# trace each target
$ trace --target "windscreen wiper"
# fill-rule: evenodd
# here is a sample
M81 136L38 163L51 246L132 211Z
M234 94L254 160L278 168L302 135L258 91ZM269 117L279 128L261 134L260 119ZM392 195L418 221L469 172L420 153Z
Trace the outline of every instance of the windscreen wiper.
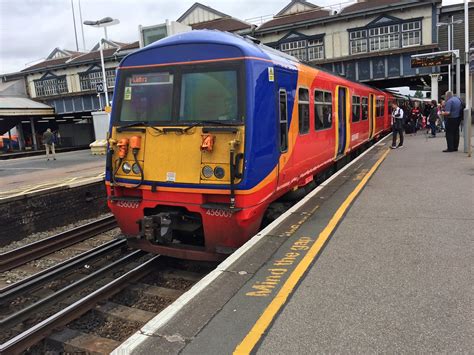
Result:
M191 129L197 126L205 124L214 125L233 125L236 123L231 123L227 121L209 120L205 120L201 121L198 121L194 122L189 126L183 129L183 132L186 132Z
M134 122L126 125L120 126L117 128L117 132L121 132L127 130L127 128L129 128L137 126L145 126L146 124L146 122L142 121L137 121L139 122Z

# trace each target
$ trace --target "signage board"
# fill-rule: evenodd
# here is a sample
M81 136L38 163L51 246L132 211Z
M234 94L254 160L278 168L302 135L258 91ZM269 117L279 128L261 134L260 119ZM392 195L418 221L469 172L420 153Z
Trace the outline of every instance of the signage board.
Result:
M99 93L103 93L104 91L104 86L102 82L100 82L96 84L96 92Z
M445 65L449 65L453 63L453 58L452 53L446 53L438 54L428 54L424 56L411 57L411 68L429 67Z

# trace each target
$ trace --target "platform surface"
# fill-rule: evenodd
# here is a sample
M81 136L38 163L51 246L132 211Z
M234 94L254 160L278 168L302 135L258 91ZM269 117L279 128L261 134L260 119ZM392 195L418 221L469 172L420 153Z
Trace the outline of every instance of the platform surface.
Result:
M274 354L408 352L413 353L452 352L469 353L474 348L473 333L472 261L474 257L474 161L461 152L441 153L446 144L443 135L432 140L420 135L407 137L404 149L389 151L389 139L385 140L327 184L311 198L296 209L281 223L272 229L236 261L220 270L217 278L188 301L183 298L176 314L168 321L163 313L116 350L114 354L217 354L244 353ZM292 277L303 267L313 249L322 239L347 200L364 181L368 181L330 234L328 241L310 261L300 279ZM287 299L282 296L292 280L295 287ZM271 309L279 302L283 305L279 308Z
M105 155L91 155L90 149L56 154L56 161L51 158L48 162L45 155L20 158L10 160L0 161L0 197L4 197L15 194L20 194L24 192L56 186L61 184L99 177L105 172Z

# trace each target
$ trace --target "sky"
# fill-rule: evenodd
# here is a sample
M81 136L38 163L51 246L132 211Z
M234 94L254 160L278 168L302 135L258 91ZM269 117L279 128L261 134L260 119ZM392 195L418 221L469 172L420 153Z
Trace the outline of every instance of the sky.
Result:
M71 0L4 0L0 0L0 73L9 73L21 70L47 57L52 50L57 47L64 49L76 50L76 46L72 16ZM82 20L97 20L107 16L119 19L121 23L108 28L108 38L121 42L132 42L138 40L138 28L140 24L144 26L164 23L166 19L175 20L183 14L196 0L80 0L82 12ZM240 19L246 19L275 14L288 4L291 0L198 0L200 2L217 10ZM86 49L90 50L103 34L103 29L84 26L84 33ZM79 48L83 51L79 13L79 0L72 0L74 2ZM348 0L311 0L309 1L320 6L326 6L338 3L348 3ZM462 2L462 0L443 0L443 5Z

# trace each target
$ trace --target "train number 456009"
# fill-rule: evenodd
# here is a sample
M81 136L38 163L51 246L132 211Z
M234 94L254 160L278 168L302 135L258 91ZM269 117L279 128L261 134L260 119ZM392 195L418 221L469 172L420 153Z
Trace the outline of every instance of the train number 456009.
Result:
M232 216L232 212L230 211L219 209L207 209L206 214L211 216L220 217L229 218Z

